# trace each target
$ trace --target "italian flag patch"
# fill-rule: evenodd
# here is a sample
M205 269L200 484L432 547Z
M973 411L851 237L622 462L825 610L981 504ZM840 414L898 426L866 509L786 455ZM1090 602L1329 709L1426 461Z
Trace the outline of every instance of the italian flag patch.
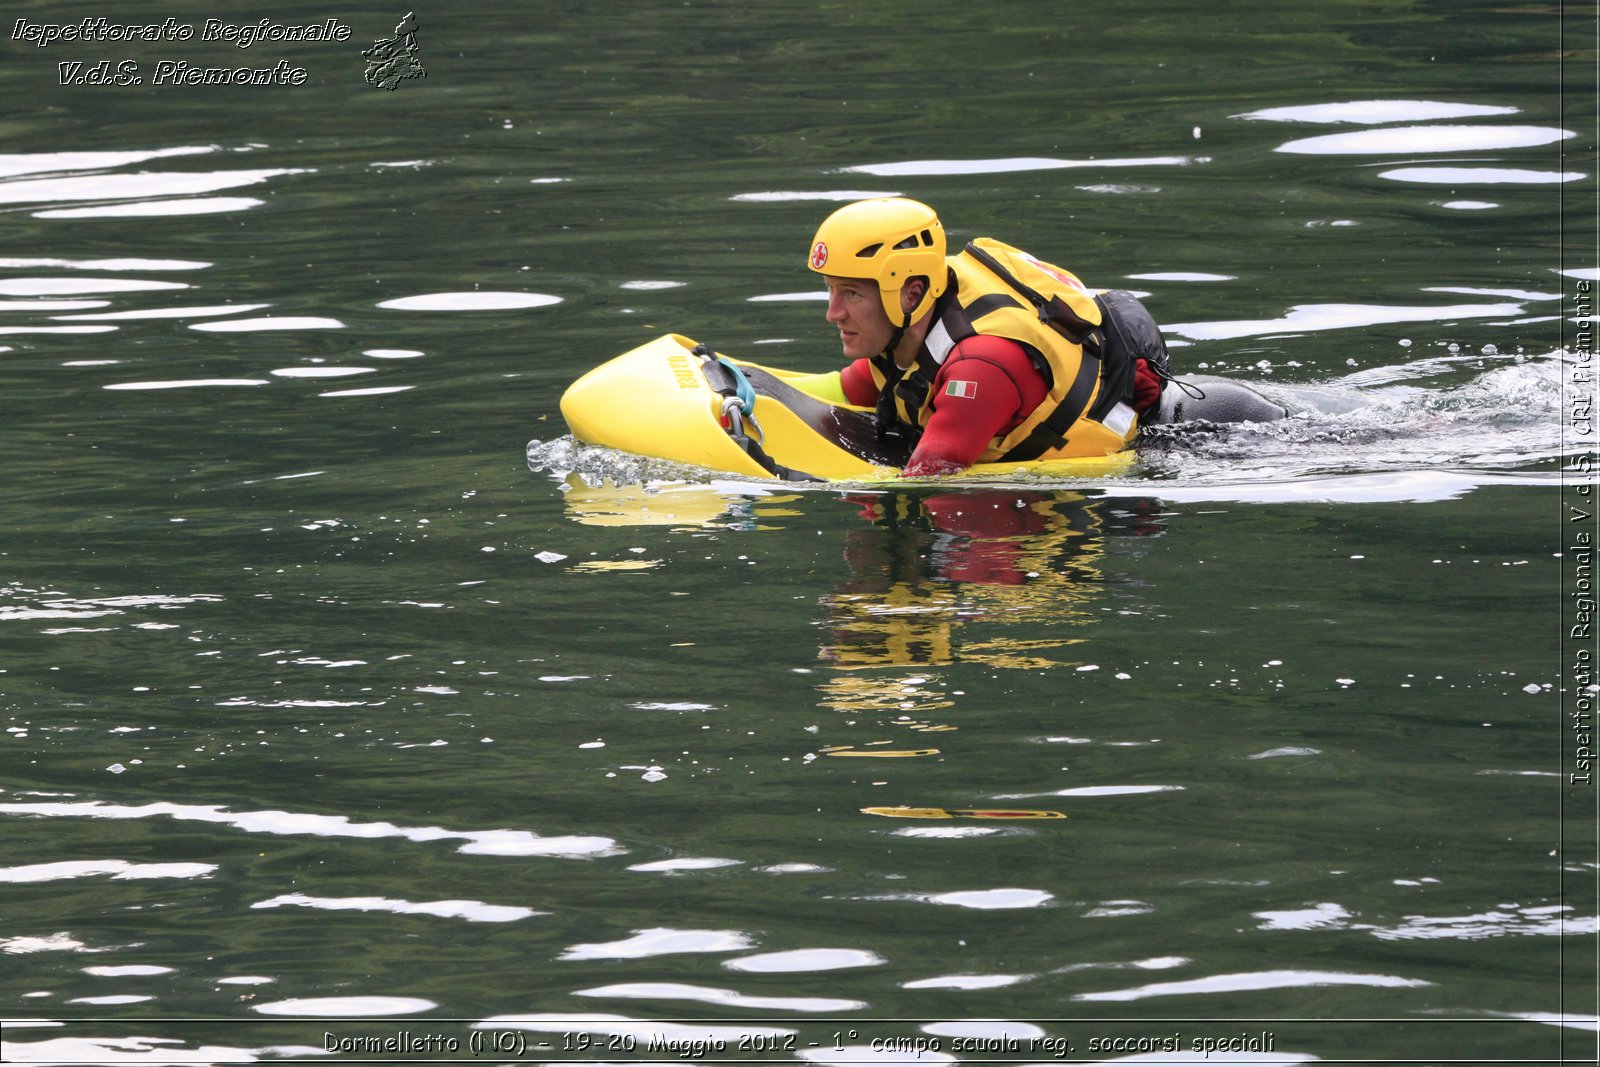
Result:
M944 391L947 396L966 398L975 398L978 384L974 381L958 380L950 380Z

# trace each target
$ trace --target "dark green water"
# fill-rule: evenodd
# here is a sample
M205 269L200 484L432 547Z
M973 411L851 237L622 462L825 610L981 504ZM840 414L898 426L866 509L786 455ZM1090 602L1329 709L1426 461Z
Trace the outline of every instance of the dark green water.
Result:
M1596 1038L1596 785L1589 780L1593 296L1596 272L1594 10L1567 6L1418 3L1073 5L1039 24L1045 5L639 3L601 18L592 5L496 5L416 15L424 76L385 92L364 83L361 49L396 25L401 8L173 4L138 16L77 4L13 3L1 35L0 330L5 487L0 543L0 977L6 1062L187 1063L417 1059L882 1062L1591 1062ZM928 200L959 239L991 233L1070 267L1092 285L1135 288L1167 328L1179 369L1242 377L1301 412L1277 427L1161 435L1116 479L951 489L797 490L678 473L572 443L556 408L563 387L593 364L669 330L766 363L821 371L838 359L803 256L816 221L843 200L881 192ZM102 17L196 26L193 41L29 44L15 26ZM305 69L299 86L153 85L159 61ZM349 42L201 42L209 19L349 25ZM143 85L60 85L57 62L135 61Z

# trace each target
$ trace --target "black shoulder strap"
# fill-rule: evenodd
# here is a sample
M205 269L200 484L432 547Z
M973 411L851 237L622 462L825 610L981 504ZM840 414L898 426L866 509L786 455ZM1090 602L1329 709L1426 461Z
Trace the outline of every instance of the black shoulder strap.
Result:
M964 250L1035 307L1040 322L1050 325L1074 343L1081 344L1086 333L1095 328L1095 324L1081 318L1066 302L1055 296L1046 297L1015 277L995 258L974 242L969 242Z

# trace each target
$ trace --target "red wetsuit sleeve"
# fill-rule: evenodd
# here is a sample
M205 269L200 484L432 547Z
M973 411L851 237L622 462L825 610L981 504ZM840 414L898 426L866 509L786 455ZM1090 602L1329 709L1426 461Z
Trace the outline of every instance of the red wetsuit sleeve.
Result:
M1135 410L1142 414L1152 408L1159 402L1162 389L1162 382L1145 358L1141 357L1136 361L1134 390L1135 396Z
M965 339L952 349L935 379L930 418L904 473L913 476L947 474L962 470L976 462L993 439L1015 427L1048 395L1045 380L1021 345L1009 339L980 335Z
M845 367L841 373L841 386L847 400L853 405L861 407L871 407L876 405L880 391L873 378L869 359L858 359Z

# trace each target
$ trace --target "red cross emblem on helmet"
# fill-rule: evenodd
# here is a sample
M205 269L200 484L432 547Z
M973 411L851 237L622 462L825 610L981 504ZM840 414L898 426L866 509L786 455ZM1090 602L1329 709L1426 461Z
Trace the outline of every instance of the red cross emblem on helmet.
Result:
M813 269L819 270L826 264L828 257L828 249L825 242L818 241L815 245L811 253L810 260L810 264Z

